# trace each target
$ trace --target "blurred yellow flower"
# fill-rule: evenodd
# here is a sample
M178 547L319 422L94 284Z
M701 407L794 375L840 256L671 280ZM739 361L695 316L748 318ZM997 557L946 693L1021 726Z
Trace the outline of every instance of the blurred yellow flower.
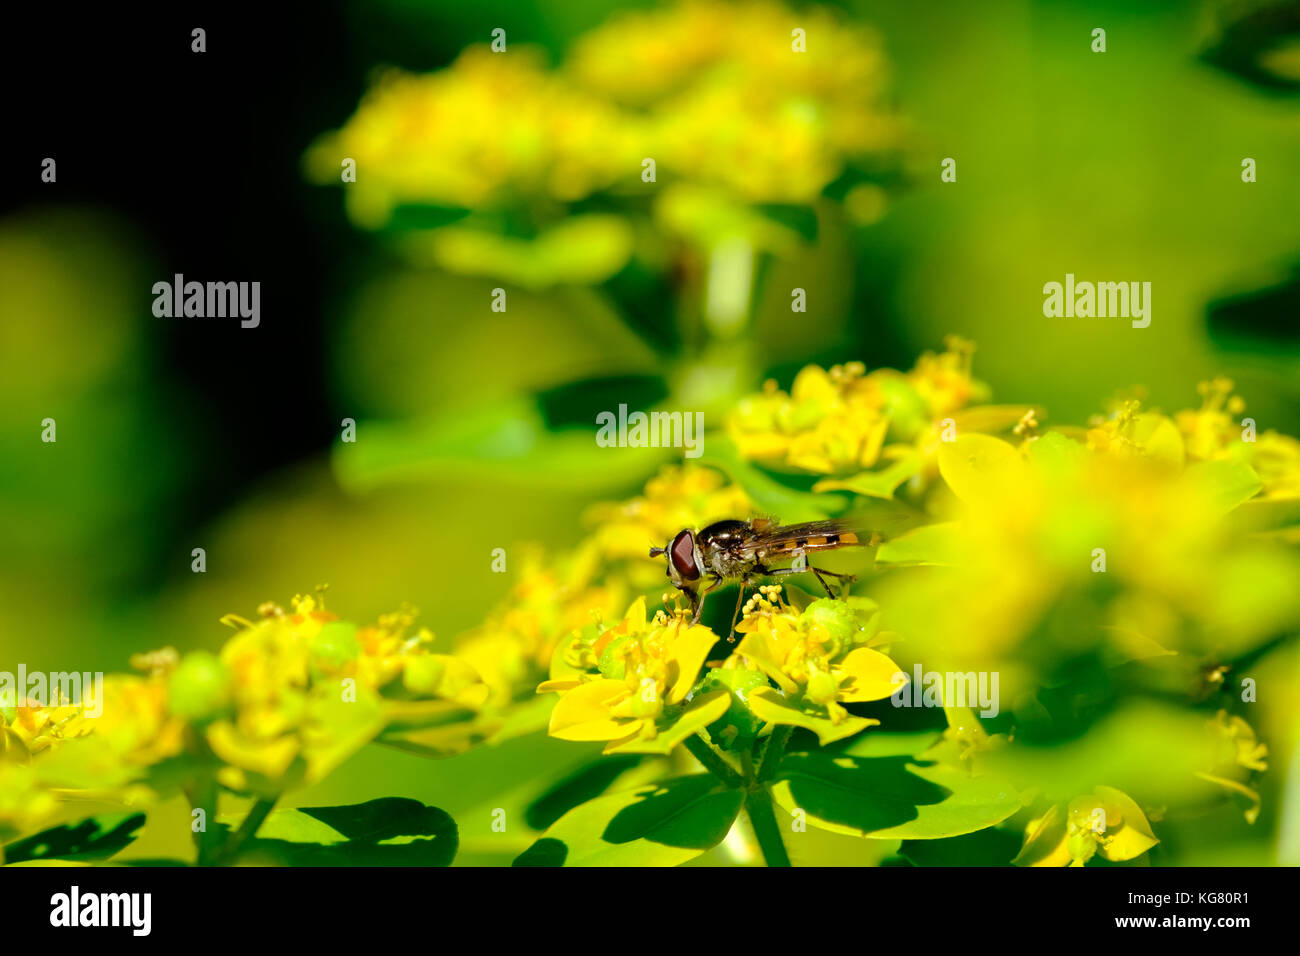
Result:
M0 845L14 836L38 829L50 820L58 810L58 799L41 785L35 773L29 766L0 760ZM4 863L2 847L0 847L0 864Z
M1198 390L1202 396L1202 407L1194 410L1181 410L1173 418L1185 441L1188 457L1198 460L1243 460L1252 467L1263 483L1262 497L1273 499L1300 498L1300 441L1271 429L1257 434L1253 422L1238 418L1246 410L1245 402L1235 394L1233 380L1220 377L1198 384Z
M1013 862L1022 866L1083 866L1096 855L1112 862L1121 862L1137 858L1159 842L1138 804L1122 791L1106 786L1098 786L1091 793L1075 798L1067 804L1053 805L1045 814L1027 824L1023 848Z
M726 428L742 455L772 467L828 475L839 475L862 471L888 459L894 465L841 482L832 480L818 485L817 490L844 488L883 497L891 496L895 487L932 461L941 436L941 421L974 401L987 400L987 388L971 376L972 344L952 336L944 353L924 353L910 372L881 369L868 373L863 362L852 362L826 370L811 364L798 373L788 395L769 380L761 393L741 399ZM1025 411L1018 408L1013 416L1000 409L993 419L997 426L1009 428Z
M346 189L349 213L358 226L381 229L401 204L425 204L485 210L532 204L540 198L562 203L578 200L623 178L636 182L642 153L630 123L615 107L575 89L544 66L541 51L520 45L498 55L485 46L468 47L450 68L423 76L394 71L382 74L343 129L321 138L308 152L307 165L312 179L320 183L340 183L343 159L355 160L357 173Z
M902 128L887 99L888 69L879 38L871 29L845 22L834 11L820 6L793 11L776 2L723 3L716 0L691 0L662 9L622 13L579 39L565 69L587 88L646 111L651 145L646 155L655 157L664 173L719 187L745 201L810 202L852 162L897 147Z
M491 690L493 703L501 706L524 694L530 694L546 673L558 643L593 623L593 618L611 617L626 598L627 588L616 576L604 584L594 582L596 550L586 543L569 555L547 562L538 550L525 553L519 578L510 593L481 626L461 635L453 645L457 656L476 669Z
M1198 772L1197 776L1230 792L1245 797L1248 803L1243 817L1252 824L1257 820L1261 805L1260 793L1248 783L1254 772L1263 772L1267 770L1268 747L1259 741L1253 728L1242 718L1220 710L1207 725L1212 738L1212 765L1207 772Z

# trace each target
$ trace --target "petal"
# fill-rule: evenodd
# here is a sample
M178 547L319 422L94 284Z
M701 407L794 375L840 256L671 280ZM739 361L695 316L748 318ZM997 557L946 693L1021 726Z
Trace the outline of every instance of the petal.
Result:
M787 693L792 694L798 692L798 685L783 672L780 665L785 656L776 646L766 628L746 635L736 650L736 654L747 659L775 681Z
M611 709L630 695L629 687L622 681L596 680L574 689L559 699L552 713L548 731L549 735L561 739L580 741L619 739L627 734L629 721L612 719Z
M752 714L767 723L807 728L817 734L820 743L824 746L838 740L844 739L879 723L876 719L847 716L836 722L828 718L805 713L797 706L793 705L774 688L759 688L750 694L747 702Z
M626 633L635 634L644 632L646 628L647 616L646 600L644 596L640 596L630 605L623 619L627 626Z
M906 674L900 683L894 677L903 672L888 656L869 648L863 647L850 652L833 670L842 683L836 698L841 702L861 702L885 699L893 695L906 682Z
M1068 845L1068 834L1065 815L1059 805L1054 805L1040 818L1030 823L1026 830L1026 841L1012 863L1019 866L1060 867L1068 865L1071 861Z
M937 457L940 473L955 496L966 504L996 503L1016 497L1025 480L1026 470L1024 460L1015 447L999 439L978 432L959 435L955 441L940 443Z
M581 685L582 681L575 679L554 679L542 682L536 689L536 693L540 694L549 693L566 693Z
M684 699L697 681L700 670L718 639L712 630L701 625L694 625L678 635L669 652L669 660L676 663L677 669L675 676L670 677L671 686L666 699L670 703L678 703Z
M1108 786L1097 786L1093 791L1108 803L1118 808L1123 817L1123 826L1112 833L1106 833L1110 838L1099 847L1100 854L1108 860L1117 862L1132 859L1142 854L1159 842L1152 831L1146 818L1139 806L1131 797L1119 790Z

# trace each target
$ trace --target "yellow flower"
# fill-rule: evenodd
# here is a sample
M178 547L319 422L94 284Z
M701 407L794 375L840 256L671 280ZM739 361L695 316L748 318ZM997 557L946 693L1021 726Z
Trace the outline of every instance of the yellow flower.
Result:
M885 398L872 380L864 378L865 366L856 362L826 370L814 365L806 366L796 377L788 395L769 380L762 393L741 400L736 413L727 420L727 430L742 455L775 466L825 475L872 466L878 458L890 422L884 412Z
M799 613L782 600L780 586L765 586L747 602L737 632L745 635L735 652L735 659L766 674L778 688L761 688L749 694L749 705L754 714L769 723L806 727L817 732L823 744L840 739L879 722L871 719L850 716L843 704L880 700L893 695L906 680L897 665L885 654L875 649L888 639L878 633L878 617L873 603L861 598L843 600L819 599Z
M972 344L952 336L944 353L923 353L913 370L905 373L881 368L868 374L862 362L852 362L826 370L811 364L798 373L788 395L769 380L761 393L743 398L727 423L728 432L743 456L773 467L829 475L861 472L885 461L894 463L876 472L867 472L845 482L829 481L819 483L816 490L843 488L888 498L899 483L933 463L941 435L941 422L973 402L987 400L989 390L971 376ZM962 431L1013 425L1026 409L996 409L983 422L959 423Z
M1090 450L1123 458L1135 458L1165 466L1174 471L1181 471L1186 462L1187 450L1181 433L1172 420L1161 414L1141 411L1141 403L1134 398L1120 402L1109 417L1095 421L1087 433L1087 444Z
M1261 805L1260 793L1248 783L1253 773L1267 771L1268 747L1259 741L1252 727L1242 718L1220 710L1207 725L1213 741L1212 764L1208 772L1197 772L1197 776L1228 791L1246 797L1248 804L1243 817L1252 824L1257 820Z
M706 627L688 624L685 613L669 617L661 611L647 623L645 598L635 600L620 623L603 631L591 644L589 661L595 664L596 673L582 673L541 683L537 692L557 692L562 695L551 715L549 735L573 741L609 741L605 752L667 752L686 737L720 717L728 708L728 696L724 690L687 702L707 657L718 637Z
M810 202L853 161L894 148L900 140L900 126L886 95L887 65L877 36L867 28L846 23L825 7L800 10L798 15L776 2L721 3L716 0L693 0L663 9L623 13L579 40L565 68L584 86L646 110L653 154L664 173L707 183L749 201ZM804 30L805 50L792 49L794 27Z
M946 350L941 353L926 352L921 355L913 369L904 377L924 402L930 419L937 419L954 413L972 403L988 401L988 387L972 377L972 358L975 348L973 343L958 336L948 336L945 342Z
M596 549L586 543L571 554L546 564L540 552L525 553L519 579L506 599L483 624L458 638L453 647L457 656L475 668L492 691L492 703L502 705L522 695L530 693L546 673L558 643L591 623L594 615L601 618L613 615L625 599L626 587L615 577L605 584L594 583Z
M560 202L573 202L622 178L635 177L644 151L638 148L628 120L609 104L578 91L543 66L540 50L513 45L507 55L494 54L485 45L468 48L449 69L417 76L393 70L381 76L341 131L323 137L310 151L306 160L313 179L321 183L340 183L343 159L356 160L357 177L345 190L351 219L365 228L382 228L401 204L426 204L491 210L541 197Z
M1121 862L1136 858L1159 842L1138 804L1120 790L1106 786L1097 786L1091 793L1075 798L1067 804L1054 805L1044 814L1027 824L1023 847L1013 862L1022 866L1083 866L1096 855L1112 862Z
M1300 498L1300 441L1272 430L1253 435L1244 423L1235 420L1245 409L1245 402L1233 392L1234 384L1230 379L1219 377L1197 385L1202 398L1202 408L1177 412L1173 418L1186 443L1188 456L1197 460L1241 460L1252 467L1263 483L1261 497L1272 499Z
M412 731L431 721L456 719L467 738L477 739L483 733L472 717L487 701L490 690L470 663L456 656L432 652L433 635L423 629L407 637L416 615L410 607L382 617L375 625L358 628L317 607L314 598L295 598L294 613L286 614L273 607L259 623L246 625L222 649L220 661L230 676L231 707L205 725L205 737L214 754L225 763L218 778L232 789L278 790L301 781L317 781L395 720ZM468 745L467 740L439 741L450 750Z
M42 786L32 768L25 765L0 760L0 845L15 836L39 829L53 818L58 809L58 799ZM4 863L2 848L0 846L0 864Z
M1232 394L1235 383L1224 377L1198 383L1197 389L1203 398L1201 409L1180 411L1174 416L1174 420L1184 437L1189 455L1202 460L1217 458L1235 441L1240 441L1241 428L1233 422L1232 416L1245 410L1244 400Z
M875 558L881 566L930 565L935 569L923 577L904 575L884 581L877 595L900 631L937 670L1000 670L1004 695L1028 691L1030 659L1017 651L1020 640L1036 630L1072 626L1058 616L1073 601L1101 599L1107 608L1104 626L1073 630L1076 652L1119 650L1126 661L1137 646L1155 654L1198 652L1214 645L1242 650L1300 617L1300 602L1286 581L1296 573L1296 557L1274 543L1249 536L1237 520L1237 510L1256 493L1260 480L1241 462L1182 462L1182 438L1167 417L1140 414L1131 405L1087 435L1087 445L1054 430L1016 445L988 435L958 431L954 441L940 443L937 462L948 494L936 494L928 504L943 520L894 537L880 546Z
M628 575L637 587L648 587L663 580L663 565L645 561L648 547L662 545L683 528L699 528L711 520L749 516L753 507L746 493L713 469L688 464L666 466L646 483L644 494L623 502L598 504L589 508L584 517L585 523L592 528L591 540L603 566L618 565L619 571Z

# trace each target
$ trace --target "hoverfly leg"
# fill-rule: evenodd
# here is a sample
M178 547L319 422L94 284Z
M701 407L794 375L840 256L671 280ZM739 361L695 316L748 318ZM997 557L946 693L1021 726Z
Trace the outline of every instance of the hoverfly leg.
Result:
M806 569L812 571L822 585L829 597L834 598L835 595L822 575L822 571L810 565Z
M835 598L836 596L822 575L831 575L841 582L846 595L849 585L857 579L855 575L840 573L818 568L810 565L803 567L795 567L774 569L764 572L771 576L780 576L790 574L810 572L814 574L822 585L829 597Z
M831 592L831 585L828 585L822 575L830 575L840 582L841 593L839 597L844 598L849 596L849 585L858 580L856 575L843 575L838 571L828 571L823 567L814 567L809 564L809 571L816 575L816 579L822 582L822 586L826 591L828 597L835 597L835 593Z
M696 595L695 592L690 592L695 611L692 623L694 625L698 624L700 620L705 600L708 594L717 589L723 582L721 578L714 577L711 584Z
M735 643L735 628L740 615L743 604L745 591L750 582L746 577L740 582L738 598L729 633L728 642Z

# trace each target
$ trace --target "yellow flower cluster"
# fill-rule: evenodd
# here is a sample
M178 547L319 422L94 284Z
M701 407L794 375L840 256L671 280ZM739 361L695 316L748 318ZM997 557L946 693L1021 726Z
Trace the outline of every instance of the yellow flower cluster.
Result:
M423 204L486 211L521 210L540 221L597 191L639 187L643 158L653 158L665 180L687 180L722 189L744 201L809 202L842 173L847 163L893 148L900 138L899 123L887 105L885 61L877 35L816 7L798 14L774 2L728 3L694 0L661 10L621 15L583 37L562 69L548 70L539 51L519 44L496 53L486 46L469 47L450 68L424 76L391 71L381 76L342 129L319 138L305 157L309 176L319 184L342 182L344 160L356 162L346 193L350 217L364 228L382 228L402 204ZM804 32L804 49L796 50L795 29Z
M1183 438L1188 458L1195 460L1242 460L1251 466L1263 484L1261 497L1276 499L1300 498L1300 441L1271 429L1253 435L1253 422L1247 425L1239 418L1246 409L1245 401L1235 394L1232 380L1220 377L1197 385L1203 401L1201 409L1179 411L1173 419Z
M708 655L718 638L709 628L689 623L685 612L668 616L663 610L647 622L645 598L637 598L621 622L590 639L578 636L565 643L552 668L552 677L537 688L540 693L556 692L562 695L551 714L549 734L563 740L608 741L606 752L637 752L664 753L690 735L722 716L729 704L725 692L707 695L687 703Z
M559 646L549 678L537 691L562 695L551 715L549 733L564 740L610 740L605 752L667 752L694 733L720 719L732 706L730 690L762 725L810 728L825 744L857 733L879 722L849 715L843 704L885 699L907 681L892 660L878 649L889 638L879 633L875 605L863 599L814 601L800 613L783 601L779 586L765 586L747 602L738 632L744 636L734 653L718 663L718 679L700 682L701 670L719 638L710 629L690 623L687 610L659 611L647 622L645 598L635 600L622 621L593 635L576 635Z
M666 8L623 13L579 40L567 69L586 87L646 112L651 155L668 174L720 187L748 201L809 202L842 173L847 162L894 148L900 140L900 124L886 101L887 63L875 32L846 22L825 7L795 11L771 1L729 3L718 0L689 0Z
M762 672L775 686L753 689L748 696L748 707L759 719L775 725L801 726L815 731L823 744L854 734L879 721L850 716L843 704L879 700L891 696L907 682L899 668L879 647L887 645L892 635L879 632L879 615L875 603L861 597L844 600L818 599L799 612L783 600L780 586L767 585L747 602L737 632L744 635L727 667L742 667Z
M921 469L921 452L932 456L939 438L940 421L974 402L987 399L987 388L971 376L972 344L952 336L944 353L924 353L910 373L881 369L867 373L864 363L852 362L826 370L816 365L806 366L796 377L788 394L769 381L761 393L742 399L726 426L741 455L772 467L826 475L850 474L875 467L883 458L896 464L875 474L888 477L877 493L886 498L900 482Z
M307 155L308 172L319 183L341 182L343 159L355 160L357 175L346 191L351 218L368 229L384 227L400 204L425 204L490 211L519 203L576 201L623 178L636 179L641 156L630 120L610 105L579 90L545 67L539 50L516 46L503 55L478 45L467 49L450 68L433 74L415 75L394 71L383 74L342 129L319 140Z
M584 544L571 554L547 563L539 551L525 554L519 579L501 605L490 614L484 624L459 637L455 643L456 654L480 672L492 692L493 704L503 705L531 691L548 667L559 639L590 626L594 619L612 616L626 599L627 587L617 574L605 575L605 583L597 583L596 553L590 544Z
M313 597L298 597L290 613L268 603L256 623L228 615L237 632L217 654L199 650L181 657L171 650L136 656L133 662L149 671L143 675L111 675L104 680L101 698L89 695L77 705L19 706L0 718L0 770L30 797L21 804L29 815L56 805L55 793L93 793L135 803L166 794L190 780L210 775L227 788L266 797L323 777L358 749L385 732L397 740L407 731L417 736L424 724L442 724L449 713L473 716L487 701L489 688L465 660L431 651L432 635L423 630L408 635L414 615L408 610L381 618L377 624L358 628L319 608ZM475 741L469 733L459 749Z

